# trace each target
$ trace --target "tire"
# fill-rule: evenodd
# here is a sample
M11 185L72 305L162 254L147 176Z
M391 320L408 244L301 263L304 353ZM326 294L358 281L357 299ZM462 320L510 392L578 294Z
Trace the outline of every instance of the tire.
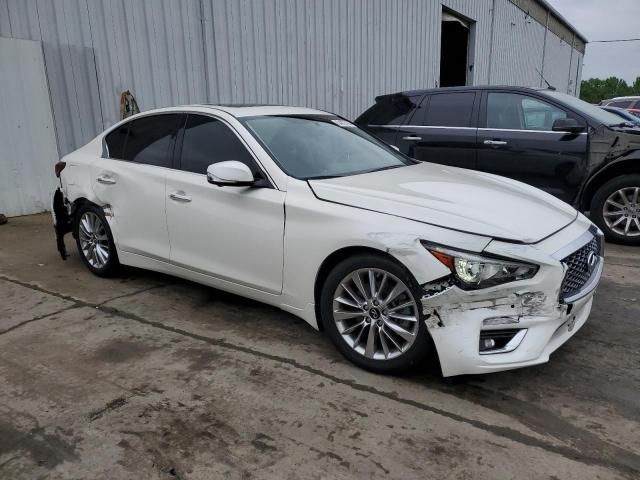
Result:
M592 199L590 208L591 218L605 234L606 239L612 242L630 245L640 245L640 174L629 174L611 179L598 189ZM627 199L627 205L623 200L622 194ZM629 228L624 233L628 222Z
M369 254L359 254L342 261L328 275L322 287L320 302L321 321L326 332L339 351L351 362L367 370L385 374L406 371L417 365L430 353L432 344L425 324L420 301L421 289L408 270L391 259L381 255ZM392 298L385 307L385 302L396 284L405 289L396 298ZM375 297L371 295L369 272L373 273ZM358 288L355 275L359 275L361 282ZM400 319L398 315L405 319L413 317L415 321ZM362 294L363 288L369 299ZM406 303L410 306L397 308ZM405 331L399 333L398 327Z
M118 271L120 266L112 234L103 212L100 208L92 204L86 203L79 207L75 214L74 233L79 254L88 269L97 276L104 277L114 276Z

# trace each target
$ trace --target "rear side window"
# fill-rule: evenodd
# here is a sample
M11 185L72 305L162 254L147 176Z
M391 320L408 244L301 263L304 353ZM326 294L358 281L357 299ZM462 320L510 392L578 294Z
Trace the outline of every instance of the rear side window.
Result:
M185 127L181 155L181 170L201 174L206 174L207 167L214 163L231 160L239 161L247 165L255 176L259 173L252 156L235 133L221 121L211 117L200 115L189 115Z
M421 95L415 95L409 96L396 94L391 96L384 97L357 119L355 123L359 125L402 125L417 107Z
M122 159L124 154L124 148L128 133L129 127L129 123L126 123L110 133L106 136L105 141L107 146L108 152L110 158L118 159Z
M622 108L628 108L631 106L632 102L633 101L627 100L623 100L625 101L616 101L608 103L608 106L612 106Z
M434 94L424 99L422 107L410 122L415 125L434 126L464 127L468 127L472 126L472 114L475 97L475 92L459 92L455 93Z
M130 122L129 130L124 147L122 159L138 163L171 168L171 150L179 125L182 114L164 114L144 117Z

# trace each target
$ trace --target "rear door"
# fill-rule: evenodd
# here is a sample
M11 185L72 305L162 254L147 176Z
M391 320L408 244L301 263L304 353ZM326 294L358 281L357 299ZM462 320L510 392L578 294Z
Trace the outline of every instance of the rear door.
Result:
M282 288L284 209L285 192L275 189L269 182L249 149L231 126L218 117L190 113L179 139L176 155L180 160L179 167L167 177L167 195L166 214L171 246L170 258L172 263L237 284L273 293L280 293ZM207 183L206 168L211 164L228 160L244 162L259 181L253 187L218 186Z
M419 107L404 126L399 127L396 142L401 152L420 161L425 161L472 169L476 167L476 100L477 94L473 91L460 91L458 92L436 93L425 96Z
M586 131L576 134L551 131L555 119L571 117L586 127L584 119L563 107L527 94L502 91L489 91L484 93L478 137L478 169L484 171L512 178L542 189L555 196L569 203L573 202L587 173L587 159L588 135Z
M183 114L159 114L146 116L130 121L107 135L105 139L108 158L102 158L91 164L93 191L102 203L109 206L112 213L110 224L119 248L124 251L167 260L169 253L169 242L165 214L165 183L167 172L171 171L172 163L172 151L177 133Z
M420 94L412 95L396 94L380 97L375 104L356 119L355 124L366 130L379 138L389 145L396 146L397 136L398 129L413 115L415 110L418 106L422 95Z

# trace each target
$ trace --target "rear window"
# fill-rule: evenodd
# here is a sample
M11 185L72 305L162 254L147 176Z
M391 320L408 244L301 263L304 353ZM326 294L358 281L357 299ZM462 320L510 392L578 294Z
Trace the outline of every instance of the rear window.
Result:
M611 106L621 108L629 108L633 102L629 100L623 100L625 101L620 100L622 101L615 101L608 103L608 106Z
M402 125L412 113L416 107L421 95L415 95L409 96L396 94L391 96L384 97L359 117L355 123L359 125Z
M460 92L452 93L434 94L424 99L421 107L411 120L411 124L415 125L434 126L467 127L472 126L471 118L475 96L475 92Z

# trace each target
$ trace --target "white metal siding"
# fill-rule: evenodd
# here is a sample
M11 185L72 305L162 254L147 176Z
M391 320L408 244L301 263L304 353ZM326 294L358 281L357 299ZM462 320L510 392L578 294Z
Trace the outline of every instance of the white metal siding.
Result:
M142 109L179 104L204 102L249 103L276 103L307 106L329 110L353 119L372 103L376 95L407 89L437 87L439 76L441 13L444 6L474 21L475 51L472 76L474 84L499 83L538 85L535 69L542 70L542 27L507 0L180 0L0 0L0 36L42 40L60 150L62 154L72 151L118 119L120 92L131 89ZM571 48L552 33L548 33L544 73L562 92L568 88ZM492 22L494 2L496 14Z
M49 209L51 196L56 185L53 166L57 160L58 154L45 71L41 43L33 41L0 38L0 108L0 213L13 216L40 212Z
M569 88L569 78L571 59L571 53L572 49L569 44L550 32L548 34L545 49L544 78L559 91L564 92L568 92Z
M542 61L545 27L530 17L524 12L507 0L498 0L494 22L494 37L491 78L491 83L496 84L530 86L536 87L540 86L540 77L539 73L542 69Z

